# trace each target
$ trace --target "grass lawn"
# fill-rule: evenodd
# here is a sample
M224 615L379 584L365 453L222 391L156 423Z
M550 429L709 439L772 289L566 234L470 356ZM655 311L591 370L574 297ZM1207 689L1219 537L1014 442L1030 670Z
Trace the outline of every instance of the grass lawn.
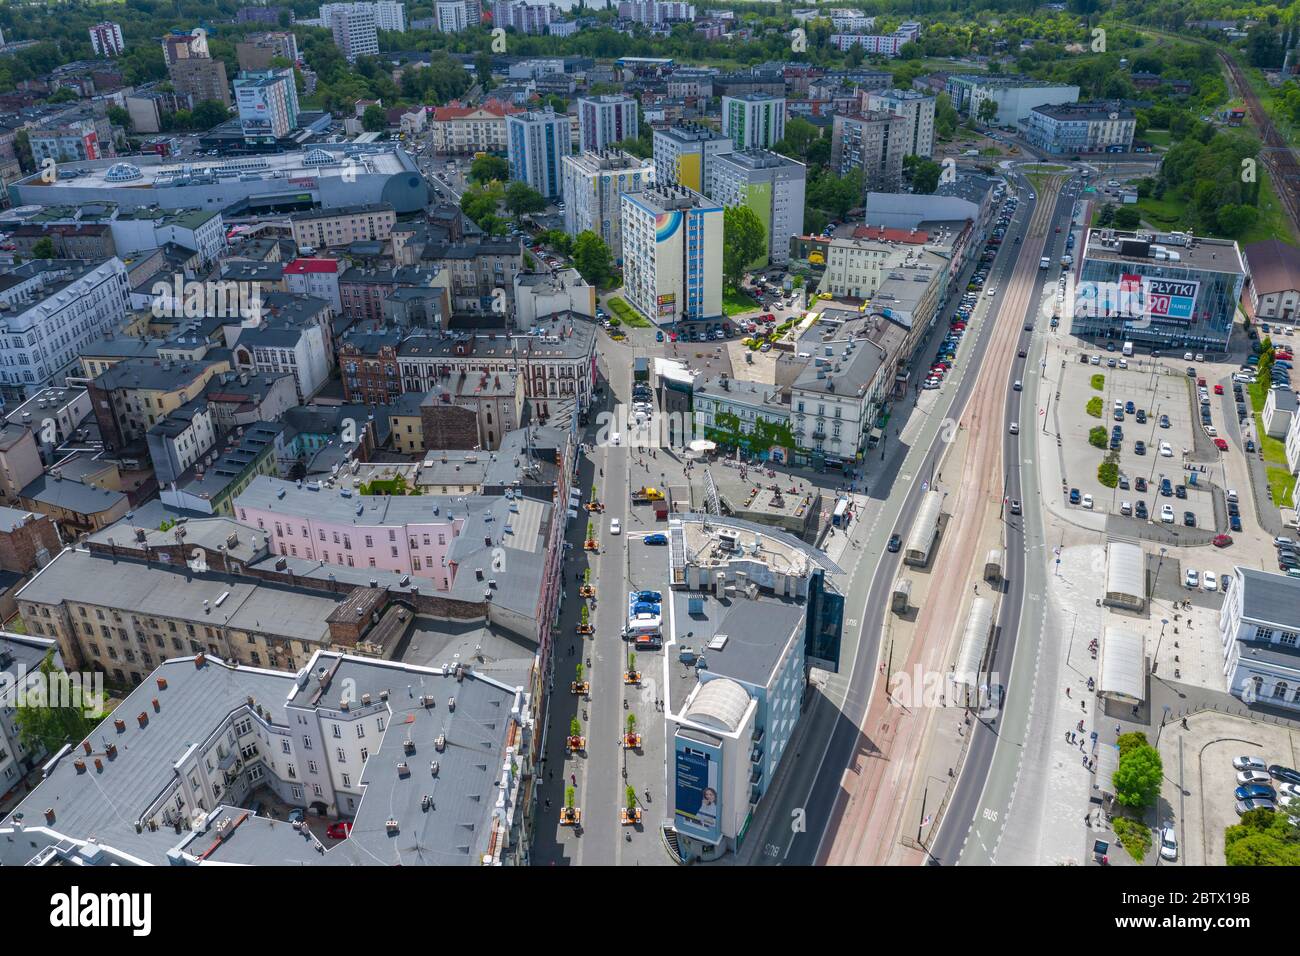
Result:
M1172 191L1167 191L1163 199L1156 199L1152 197L1140 198L1137 204L1143 219L1153 225L1166 229L1174 229L1186 224L1184 220L1186 214L1186 202L1174 195Z
M1296 238L1291 230L1286 213L1271 182L1271 178L1262 164L1258 168L1260 191L1258 206L1259 218L1255 225L1237 240L1243 244L1252 243L1275 238L1291 244L1296 244Z
M1256 427L1255 432L1258 437L1259 447L1267 464L1286 466L1287 462L1284 441L1266 435L1262 420L1262 412L1267 396L1268 384L1264 379L1245 386L1250 396L1253 415ZM1275 497L1275 502L1280 500ZM1270 474L1270 484L1272 479Z
M724 288L722 304L724 315L731 317L749 311L757 310L761 307L759 302L746 293L728 288Z
M651 323L642 316L620 297L611 297L608 301L611 310L621 323L633 328L651 328Z
M1171 133L1167 130L1159 130L1149 129L1138 138L1154 146L1170 147L1171 143Z
M1286 468L1271 467L1266 469L1267 480L1272 491L1273 502L1280 507L1292 507L1294 502L1294 494L1296 483L1296 476L1289 473Z
M1037 173L1048 174L1068 172L1070 167L1054 164L1049 164L1042 163L1038 164L1026 165L1021 168L1028 173Z

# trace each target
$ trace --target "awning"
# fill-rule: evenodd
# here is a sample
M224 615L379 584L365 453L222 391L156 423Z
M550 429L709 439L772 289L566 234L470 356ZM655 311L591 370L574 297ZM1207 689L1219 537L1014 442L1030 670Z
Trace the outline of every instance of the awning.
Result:
M874 428L870 431L869 436L870 440L877 441L884 436L881 428Z
M953 682L974 687L979 685L980 667L986 654L992 627L993 605L990 599L983 597L975 597L972 602L967 618L965 631L960 646Z
M1145 666L1144 643L1142 634L1114 627L1105 627L1099 653L1099 671L1098 694L1135 704L1142 702L1145 698Z
M688 446L691 451L698 452L706 452L716 450L716 443L703 439L695 439Z
M1114 796L1113 776L1119 765L1119 753L1117 745L1107 744L1099 744L1096 771L1096 784L1103 795Z

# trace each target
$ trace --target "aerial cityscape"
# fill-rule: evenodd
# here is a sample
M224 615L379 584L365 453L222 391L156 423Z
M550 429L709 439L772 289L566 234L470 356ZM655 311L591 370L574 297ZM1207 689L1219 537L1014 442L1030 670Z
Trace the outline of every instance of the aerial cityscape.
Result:
M882 0L849 6L762 0L359 0L12 0L0 7L0 867L268 866L1106 867L1152 883L1155 868L1300 866L1300 412L1293 375L1300 317L1300 17L1295 6L1206 0Z

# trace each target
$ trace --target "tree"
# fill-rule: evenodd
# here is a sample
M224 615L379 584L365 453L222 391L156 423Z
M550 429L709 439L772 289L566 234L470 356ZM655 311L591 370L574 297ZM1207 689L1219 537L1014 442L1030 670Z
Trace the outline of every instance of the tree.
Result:
M106 112L107 117L112 124L120 127L125 130L129 131L132 126L130 115L126 109L116 106L109 106Z
M987 124L992 122L997 114L998 108L996 102L991 99L988 98L981 100L978 108L977 117L980 121Z
M800 117L792 117L787 121L783 139L775 145L775 151L801 161L806 161L809 151L817 140L821 139L821 132L815 125Z
M55 247L50 237L42 237L32 246L32 258L44 260L54 259L56 255Z
M526 183L521 181L514 181L505 189L505 201L507 210L517 216L527 213L540 212L546 208L546 200L541 194Z
M1242 815L1238 824L1226 828L1224 836L1225 844L1225 860L1228 866L1300 866L1300 831L1282 814L1266 809L1255 809Z
M200 102L193 108L191 116L193 127L200 130L207 130L224 122L229 118L229 111L220 102L213 100L205 100Z
M914 193L927 195L932 194L938 186L942 169L940 165L932 160L917 155L909 155L904 158L904 171L911 183Z
M574 265L586 281L598 287L607 283L613 273L611 249L595 232L584 230L574 240L572 254Z
M493 180L504 181L509 177L509 165L506 159L491 155L485 155L474 160L470 168L469 178L472 182L485 183Z
M1257 207L1239 204L1226 204L1217 210L1216 218L1221 232L1228 236L1238 237L1254 226L1258 222L1259 214Z
M726 280L733 288L737 287L744 272L750 265L765 258L768 250L766 232L762 223L752 209L744 204L725 209L724 216L723 272Z
M384 132L387 128L387 117L383 108L376 104L372 104L365 109L362 118L363 129L368 132Z
M1140 223L1140 213L1138 209L1135 205L1122 205L1115 209L1114 216L1114 223L1117 228L1124 229L1135 229Z
M1154 804L1159 794L1163 773L1162 761L1158 752L1148 744L1143 736L1141 742L1134 741L1127 749L1122 748L1118 767L1113 776L1116 799L1122 806L1143 809Z
M52 650L42 661L39 667L40 680L34 683L22 706L18 707L15 718L22 743L33 750L44 749L52 754L67 743L74 743L90 734L99 721L88 714L102 713L103 701L98 699L93 692L69 682L68 675L56 668Z

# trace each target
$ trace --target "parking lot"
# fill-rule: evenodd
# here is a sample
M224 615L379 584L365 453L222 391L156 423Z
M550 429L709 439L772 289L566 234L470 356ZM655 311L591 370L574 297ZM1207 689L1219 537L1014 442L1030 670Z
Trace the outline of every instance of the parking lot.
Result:
M1073 507L1085 508L1091 495L1093 510L1103 510L1115 517L1133 522L1133 534L1149 520L1181 532L1194 526L1212 537L1215 529L1215 501L1206 484L1217 476L1187 463L1185 454L1194 448L1194 430L1200 423L1193 421L1194 381L1148 360L1127 359L1118 353L1086 351L1071 354L1063 369L1064 379L1058 412L1068 496ZM1098 476L1098 466L1114 452L1120 480L1114 489L1104 486ZM1089 443L1089 431L1100 426L1106 430L1109 447L1100 450ZM1090 400L1095 408L1100 404L1100 419L1087 413ZM1170 495L1160 490L1167 479ZM1188 524L1186 513L1191 512L1193 525ZM1114 529L1123 534L1123 521ZM1116 442L1116 426L1123 431ZM1089 358L1085 365L1080 354Z
M1233 759L1249 755L1262 759L1266 768L1272 766L1295 767L1300 760L1300 733L1287 725L1208 709L1189 716L1185 730L1178 721L1170 724L1162 735L1159 747L1166 771L1159 809L1161 821L1174 821L1182 853L1178 862L1187 865L1225 865L1224 829L1239 823L1237 787L1242 786ZM1286 782L1270 776L1267 769L1260 771L1267 782L1257 785L1270 788L1277 797L1289 800L1282 785Z

